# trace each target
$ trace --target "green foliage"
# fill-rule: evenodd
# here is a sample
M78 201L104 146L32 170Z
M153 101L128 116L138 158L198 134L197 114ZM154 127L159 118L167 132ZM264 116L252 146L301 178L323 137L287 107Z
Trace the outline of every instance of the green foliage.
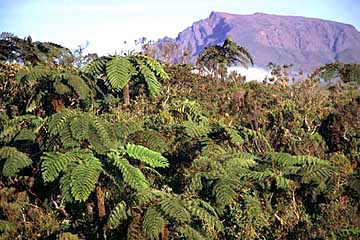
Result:
M115 56L110 60L106 63L106 67L107 79L106 84L107 84L109 88L116 90L123 89L126 84L127 84L131 77L131 66L129 61L125 58L117 56Z
M151 150L145 147L138 145L131 144L127 144L125 148L126 153L132 158L142 161L150 166L154 168L159 167L168 167L169 165L167 159L163 157L160 153Z
M132 82L136 83L140 82L145 83L151 96L160 96L162 87L160 81L170 79L164 70L163 66L154 59L140 54L134 54L136 55L120 56L114 56L104 57L96 59L87 66L85 70L86 73L94 78L100 78L104 80L105 84L110 91L115 91L124 90L131 80ZM129 96L123 96L124 99ZM125 91L124 94L128 94Z
M360 176L359 93L355 86L357 70L355 64L332 64L342 81L331 86L319 86L319 79L323 68L299 82L288 85L290 67L272 66L280 80L269 83L237 81L215 81L211 77L195 74L189 65L167 65L165 71L163 65L155 59L139 54L99 57L93 55L83 62L93 59L84 69L65 64L65 56L54 59L60 64L50 63L55 53L45 56L36 51L37 47L51 48L28 40L24 41L3 35L0 43L14 48L0 51L0 58L23 63L23 65L0 63L0 165L2 170L0 192L0 239L36 239L40 238L85 239L101 238L112 239L314 239L358 238L359 226ZM204 52L204 65L215 70L214 76L226 77L226 66L237 63L252 63L251 55L228 39L220 46L209 47ZM118 104L129 88L131 94L141 95L127 105ZM142 97L143 93L159 97L148 99ZM167 96L160 96L165 88ZM14 52L25 55L15 57Z
M229 38L226 38L222 46L217 45L206 47L199 55L197 60L197 64L213 72L211 73L216 75L220 74L222 79L226 76L227 66L238 63L246 67L250 64L253 65L253 60L249 52L243 47L239 46Z
M68 109L66 109L61 112L54 114L50 119L48 125L48 129L50 136L54 137L59 136L60 140L64 147L68 148L73 147L79 147L83 143L87 141L90 145L89 147L95 151L102 154L109 150L110 148L114 146L115 140L113 134L110 130L110 124L106 121L91 114L83 113Z
M0 159L4 159L6 160L3 166L2 173L5 177L11 177L16 176L19 172L21 170L25 168L31 166L32 162L31 158L26 154L17 150L16 148L12 147L4 147L0 148Z
M142 225L143 231L148 239L158 239L159 234L162 232L162 229L166 223L167 222L163 219L161 214L154 208L148 208L144 216L143 224Z
M45 182L51 182L58 178L61 172L65 173L60 180L60 188L63 195L68 201L76 200L77 201L83 201L87 200L90 194L94 189L102 169L101 162L91 152L83 151L73 151L65 153L55 152L45 153L42 159L42 175Z
M122 201L123 202L118 203L112 211L110 215L109 214L108 224L110 227L111 228L117 228L123 221L127 220L128 217L126 211L126 203Z

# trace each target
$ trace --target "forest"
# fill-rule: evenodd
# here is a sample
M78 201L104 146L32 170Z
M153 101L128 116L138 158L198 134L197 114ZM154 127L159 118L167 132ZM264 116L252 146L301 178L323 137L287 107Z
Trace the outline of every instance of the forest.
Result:
M56 43L33 41L31 37L21 38L9 33L1 33L0 38L0 239L53 239L66 240L89 239L187 239L192 240L217 239L360 239L360 64L333 63L322 66L311 73L304 73L302 79L294 82L291 78L291 65L269 64L274 77L261 81L245 81L244 77L234 72L227 74L228 67L235 64L246 66L254 64L251 53L228 38L222 45L209 46L200 53L196 67L185 63L173 64L167 61L170 47L160 49L155 55L151 44L145 43L140 52L131 51L104 56L85 54L83 48L72 51Z

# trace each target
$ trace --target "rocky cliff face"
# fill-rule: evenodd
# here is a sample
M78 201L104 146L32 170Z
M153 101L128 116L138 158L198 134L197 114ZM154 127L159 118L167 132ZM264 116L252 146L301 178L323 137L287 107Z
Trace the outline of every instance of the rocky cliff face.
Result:
M270 62L281 64L293 64L297 69L309 70L317 66L327 63L333 62L337 60L345 63L356 62L360 62L360 33L352 25L319 19L290 16L280 16L261 13L257 13L250 15L240 15L216 12L212 12L208 18L197 22L180 33L177 38L172 40L178 44L183 48L187 47L191 49L192 59L193 64L196 60L196 56L207 46L215 44L221 44L227 36L231 36L234 41L248 49L255 59L255 65L263 67Z

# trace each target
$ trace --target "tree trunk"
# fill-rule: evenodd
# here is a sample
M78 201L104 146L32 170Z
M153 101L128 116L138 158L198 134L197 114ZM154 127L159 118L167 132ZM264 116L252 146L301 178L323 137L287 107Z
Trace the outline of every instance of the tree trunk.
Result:
M130 103L129 87L129 84L126 84L123 89L123 93L124 103L125 105L129 105Z
M104 193L100 185L97 185L96 188L96 193L97 205L98 215L99 219L102 219L106 214L105 204Z

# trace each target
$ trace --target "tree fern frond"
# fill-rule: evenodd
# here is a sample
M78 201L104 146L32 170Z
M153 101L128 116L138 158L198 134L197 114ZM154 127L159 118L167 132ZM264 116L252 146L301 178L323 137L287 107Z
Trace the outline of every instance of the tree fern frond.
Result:
M65 127L68 123L77 113L76 111L68 109L66 109L61 112L54 114L50 119L48 126L50 135L53 136L59 134Z
M31 165L32 164L32 160L24 153L19 151L15 148L13 147L9 147L5 146L5 147L0 148L0 159L6 159L5 163L4 163L2 172L5 177L9 177L16 176L19 171Z
M168 150L170 148L169 147L164 138L160 133L153 130L142 130L144 131L139 131L135 133L135 134L131 136L131 139L136 139L136 143L144 146L148 148L159 152L162 153Z
M240 146L244 143L244 139L240 136L236 130L232 129L227 127L226 129L225 127L225 130L230 139L233 144Z
M162 87L160 83L157 79L153 71L147 67L147 66L142 63L140 63L139 66L140 73L142 74L147 84L147 88L149 89L150 95L154 97L159 96L161 95L161 91Z
M89 126L90 124L89 117L85 115L75 116L71 121L70 124L71 135L76 139L80 141L84 140L89 138Z
M70 124L69 125L69 121L62 129L60 133L59 134L59 138L64 147L65 148L69 148L80 147L81 142L73 137Z
M108 225L109 225L111 229L113 229L117 228L120 224L128 218L126 210L127 207L125 202L124 201L120 201L111 212L108 221Z
M154 168L159 167L168 167L169 165L167 159L157 152L140 145L128 144L126 146L126 153L131 157L138 160L142 161L147 164Z
M224 180L219 180L215 185L212 191L214 196L215 196L217 205L219 206L219 211L220 209L221 211L224 206L232 204L237 196L237 194L235 190L234 190L236 187L236 183L232 181L229 179L222 179Z
M89 86L88 85L80 76L71 74L68 78L68 79L67 83L72 87L80 98L80 99L84 99L90 97L92 94L92 92Z
M221 222L218 218L217 215L213 215L203 208L202 208L196 204L193 204L197 202L192 202L185 204L186 209L187 208L191 215L196 217L207 225L210 225L211 228L215 228L219 231L223 231L224 228L222 223Z
M207 123L203 122L198 123L190 120L191 121L187 121L183 122L183 126L185 127L185 131L188 136L193 137L199 138L202 137L207 136L210 130L209 126Z
M92 124L94 127L96 131L96 133L100 138L102 142L102 144L108 148L109 149L113 147L113 144L110 137L108 130L109 129L106 122L99 118L93 118L92 120Z
M127 84L131 77L131 66L129 61L124 57L115 56L109 61L106 64L107 79L106 79L105 83L110 89L119 90L123 89L126 84Z
M68 94L71 93L71 89L66 85L60 81L55 81L53 85L54 88L56 93L62 95Z
M284 177L279 175L275 175L275 179L277 188L285 190L287 190L293 185L293 181Z
M71 186L72 182L71 177L71 170L68 170L70 171L65 172L63 176L60 180L60 190L62 195L66 201L70 202L74 202L75 200L71 192Z
M11 222L5 220L1 220L0 218L0 232L12 232L16 230L16 225ZM0 236L1 238L1 234Z
M208 240L211 239L205 236L201 233L188 225L181 225L181 226L177 228L177 231L188 239L191 240Z
M162 200L160 203L160 207L161 209L166 215L180 223L185 223L190 222L191 216L189 212L187 210L178 199L174 198L169 198Z
M46 152L41 158L42 162L41 166L42 176L45 182L51 182L55 180L55 179L59 177L60 173L66 169L68 163L69 163L76 160L76 158L71 154L65 154L58 152Z
M133 134L139 131L142 131L143 129L142 124L138 122L128 121L129 122L124 122L116 123L115 126L116 135L120 138L123 139L127 138L128 136Z
M225 164L224 166L227 171L232 171L239 168L239 167L243 168L247 168L255 166L257 164L253 155L248 153L235 153L237 154L232 154L230 158L223 164Z
M60 174L60 172L64 172L64 174L61 178L60 183L60 188L63 195L69 201L75 200L80 201L85 201L93 190L98 180L102 168L100 160L93 156L92 152L85 151L75 151L64 153L54 152L46 153L42 158L42 173L44 181L50 182L55 180Z
M156 189L148 189L145 191L139 192L137 195L137 200L140 206L141 205L146 205L152 202L157 201L163 200L169 197L168 196L166 193Z
M95 186L98 181L99 176L102 169L100 160L95 157L91 154L82 154L77 156L82 160L71 169L71 192L75 200L80 201L85 201L89 197L90 193L94 190Z
M147 56L143 55L142 56L142 57L145 61L148 66L149 66L151 70L163 80L169 80L170 78L167 73L166 73L162 64L157 61L157 60Z
M96 59L87 65L85 69L85 73L86 73L92 76L97 78L98 77L100 73L104 72L106 64L106 59L104 58L98 58Z
M162 216L155 208L151 207L145 212L144 219L143 218L142 228L145 235L148 239L158 239L163 227L166 223L165 219Z
M125 158L121 157L117 151L112 151L108 154L109 160L110 158L113 162L114 166L116 166L121 172L123 176L124 182L128 184L134 189L138 191L142 191L148 188L149 188L150 185L146 178L143 174L139 169L132 166Z

